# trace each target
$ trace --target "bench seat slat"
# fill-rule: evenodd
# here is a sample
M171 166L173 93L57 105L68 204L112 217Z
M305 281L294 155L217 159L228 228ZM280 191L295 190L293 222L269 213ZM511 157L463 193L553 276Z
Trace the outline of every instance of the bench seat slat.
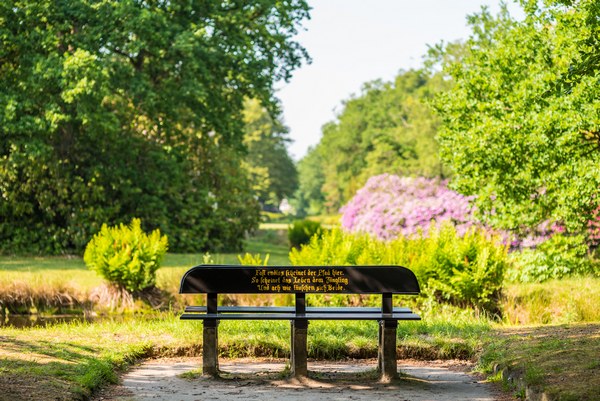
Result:
M181 314L180 320L298 320L302 319L311 320L421 320L420 316L414 313L393 313L389 314L377 313L361 313L357 314L343 313L307 313L304 315L297 315L293 313L228 313L224 314L188 313Z
M296 309L292 306L278 307L270 306L218 306L218 313L294 313ZM375 307L307 307L306 311L310 313L381 313L381 308ZM207 313L207 306L187 306L184 312L190 312ZM405 307L395 307L393 310L394 313L411 313L412 309Z

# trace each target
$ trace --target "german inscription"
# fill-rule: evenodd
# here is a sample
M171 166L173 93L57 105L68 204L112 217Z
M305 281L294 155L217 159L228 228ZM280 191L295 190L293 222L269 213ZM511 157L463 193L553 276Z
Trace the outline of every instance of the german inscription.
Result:
M255 285L258 292L320 292L324 293L331 292L343 292L349 284L349 280L344 270L338 269L258 269L253 277L251 277L251 284Z

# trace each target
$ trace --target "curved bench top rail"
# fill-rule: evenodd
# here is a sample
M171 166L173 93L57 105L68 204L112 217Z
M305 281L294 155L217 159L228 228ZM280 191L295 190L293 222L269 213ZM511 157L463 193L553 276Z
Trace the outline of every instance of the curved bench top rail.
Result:
M184 294L213 293L249 294L262 293L351 293L374 294L380 293L403 294L419 294L420 290L418 282L413 272L402 266L251 266L226 265L198 265L187 271L182 278L179 293Z

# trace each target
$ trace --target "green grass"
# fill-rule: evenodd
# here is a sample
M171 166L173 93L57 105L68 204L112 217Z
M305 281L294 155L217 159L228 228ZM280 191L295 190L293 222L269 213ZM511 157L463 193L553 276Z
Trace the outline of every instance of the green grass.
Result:
M0 256L0 269L3 273L10 272L21 274L25 273L54 272L60 272L61 274L87 269L81 257L75 256L60 257L44 256ZM281 241L273 238L267 233L259 233L261 235L244 241L244 252L222 253L209 254L215 263L232 264L239 264L238 255L245 252L266 254L272 253L270 260L275 260L274 264L285 263L289 264L287 247L280 243L273 243L273 241ZM163 268L170 268L191 267L195 265L203 263L204 254L200 253L196 254L180 254L168 253L165 258L162 265Z
M557 280L552 280L537 284L507 284L503 290L504 298L502 302L504 313L505 321L510 324L530 325L535 324L558 324L584 322L600 322L600 277L588 277L574 277Z
M503 305L505 320L499 325L471 311L439 306L422 312L423 322L401 322L398 331L398 357L422 359L479 359L479 370L492 376L495 365L505 370L505 377L517 378L527 385L535 386L559 399L591 400L600 390L600 363L597 356L600 352L600 278L580 277L535 284L510 284L505 287ZM6 387L14 391L28 391L27 395L37 399L76 399L88 396L93 389L116 380L118 373L140 357L198 355L201 350L201 324L197 322L181 322L173 314L163 314L153 318L128 318L91 324L77 323L30 329L0 328L0 395ZM7 290L23 291L24 297L32 297L27 288L52 299L58 290L84 296L103 281L86 267L80 257L0 257L0 300L4 302ZM263 356L268 357L286 357L289 353L289 322L241 322L225 321L220 326L219 338L221 357ZM312 322L309 326L309 358L376 357L377 324L373 322ZM157 277L159 287L176 294L182 274L189 268L205 261L203 254L167 254ZM284 234L264 229L246 243L246 250L253 254L271 254L269 265L289 264ZM237 254L211 254L215 263L238 264ZM265 300L244 298L235 301L260 303ZM283 296L275 302L290 303L288 299Z
M590 323L586 324L554 325L519 327L499 327L484 343L478 369L490 375L496 370L504 373L495 377L504 381L506 387L517 393L523 393L525 386L536 389L540 392L545 392L551 399L588 401L597 400L600 393L600 364L597 359L600 354L600 323Z
M53 399L59 395L69 399L88 396L93 389L116 381L119 372L140 358L170 356L197 356L201 353L202 323L181 321L174 315L165 313L151 318L131 318L120 321L103 321L91 324L81 323L60 324L46 328L17 329L13 328L0 328L3 346L0 350L0 389L3 382L28 382L23 388L41 400ZM480 370L491 374L495 365L508 368L511 376L560 398L590 400L598 389L598 362L596 357L600 351L600 324L527 327L503 327L468 313L437 312L419 322L402 322L398 329L398 355L403 358L432 359L464 359L475 360L480 356ZM310 322L308 337L309 358L326 359L377 357L377 322ZM228 358L247 357L287 357L289 353L289 322L223 321L219 327L220 356ZM11 391L20 391L21 387L16 385Z
M18 282L29 283L33 285L53 283L71 284L83 289L90 288L99 284L101 280L95 273L87 269L81 257L15 257L0 256L0 287L4 286L10 283Z
M165 313L155 317L132 317L117 321L103 321L92 324L78 323L62 324L46 328L17 329L0 327L0 338L4 346L0 349L0 389L6 383L24 383L28 385L8 387L16 391L24 387L39 400L59 398L74 399L87 396L93 389L116 380L118 372L140 358L164 356L195 356L201 352L201 322L180 322L175 315ZM423 322L401 322L398 329L398 355L402 358L431 359L480 359L479 370L492 375L494 366L505 367L510 374L559 398L588 400L598 389L600 341L600 324L526 327L501 325L488 320L471 311L445 307L423 312ZM221 357L285 357L289 355L289 322L225 321L218 328ZM312 322L309 326L308 347L309 357L326 359L376 357L377 348L377 322Z
M303 219L291 216L271 213L262 212L263 222L260 226L261 229L270 230L281 230L287 232L288 227L295 221ZM319 222L323 227L328 228L339 227L340 223L341 215L334 214L332 215L320 215L308 216L304 218L305 219Z
M0 335L3 345L0 351L0 389L6 383L24 381L29 385L8 387L12 391L26 391L36 399L47 400L65 395L65 400L88 396L97 387L116 381L119 372L140 358L167 356L198 356L201 350L202 326L199 322L180 321L176 316L165 313L152 318L129 318L120 322L106 321L91 324L81 323L60 324L46 328L17 329L13 328L0 328ZM224 321L219 326L220 353L222 357L262 356L269 357L288 357L290 329L288 322ZM314 322L309 325L308 348L310 358L376 357L377 344L377 322ZM398 334L400 347L399 351L407 355L424 355L422 350L427 349L427 357L437 359L441 357L451 358L463 356L447 351L456 348L452 345L473 337L481 337L491 329L489 325L476 323L439 321L401 323ZM469 349L471 356L477 350Z
M287 231L288 228L290 224L290 223L285 222L287 223L261 223L260 225L260 229L263 230L276 230Z
M0 388L11 382L27 381L28 386L10 386L7 390L17 392L15 399L25 399L19 397L18 391L26 391L28 396L39 400L56 399L57 393L68 397L59 399L76 399L89 396L92 390L104 384L116 382L118 372L140 358L150 356L157 350L173 354L177 353L181 346L194 350L193 342L200 334L198 328L193 325L182 325L173 317L164 316L151 320L131 320L119 323L107 322L96 324L70 323L57 325L47 328L22 329L4 328L0 329L3 345L0 351Z
M48 314L85 309L91 294L95 288L103 284L103 279L94 272L87 269L81 257L40 257L0 256L0 306L4 306L14 313L40 312ZM167 254L161 267L157 272L157 287L177 295L181 278L188 269L205 261L206 254ZM282 244L281 235L270 231L259 231L256 236L245 241L245 252L262 255L263 259L269 253L269 265L289 265L288 250L287 246ZM238 253L210 254L211 261L218 264L239 264Z
M455 319L449 320L447 316L441 319L435 318L418 322L400 322L398 329L398 352L400 357L430 360L441 359L473 359L480 349L481 340L491 329L489 322L474 319ZM377 345L378 323L371 321L315 321L310 323L308 330L308 357L318 359L371 358L377 357ZM229 357L251 357L255 356L274 357L287 357L289 353L289 322L233 321L222 321L219 327L219 339L222 355Z

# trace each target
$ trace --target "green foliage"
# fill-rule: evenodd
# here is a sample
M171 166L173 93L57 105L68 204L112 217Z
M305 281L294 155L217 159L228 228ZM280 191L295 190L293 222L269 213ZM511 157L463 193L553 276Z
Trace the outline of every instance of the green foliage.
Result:
M495 312L504 277L504 273L508 266L508 257L507 248L501 244L501 239L488 234L485 230L477 228L470 229L464 236L459 237L454 227L450 224L445 224L430 233L429 237L421 237L417 246L421 251L413 263L417 271L421 271L426 284L427 289L439 299L463 306L474 306Z
M480 229L472 228L461 238L451 224L444 224L439 227L431 227L428 236L399 237L389 241L382 241L366 235L357 235L349 234L337 229L324 233L321 238L313 237L308 245L304 246L299 250L293 248L289 257L293 265L399 265L408 267L415 273L422 288L423 293L441 301L460 306L470 306L496 312L498 299L508 262L507 248L501 244L499 239Z
M110 227L103 225L99 233L94 236L87 246L84 255L84 260L89 269L93 270L110 282L133 293L138 292L155 285L156 279L156 273L168 248L168 241L166 236L162 236L158 229L148 235L141 229L141 221L134 218L129 226L122 224L117 227Z
M279 207L282 200L293 195L298 184L296 167L287 150L286 145L289 140L287 136L288 131L278 118L273 118L265 108L255 99L245 101L244 118L245 128L244 143L248 151L244 163L252 182L254 194L258 197L259 202L263 205Z
M424 102L446 84L439 75L429 76L425 71L410 71L399 73L394 82L388 83L377 81L365 84L361 94L344 102L344 107L337 120L324 125L322 139L299 164L300 180L297 208L313 214L325 212L335 212L355 194L371 176L386 173L409 176L443 177L447 175L437 155L438 147L435 137L439 122Z
M511 258L513 261L513 266L508 272L508 276L511 280L524 283L533 282L542 282L551 279L556 279L576 275L583 275L592 273L594 271L592 262L588 256L588 249L583 235L572 235L556 234L544 242L534 249L523 249L522 251L511 254Z
M320 222L304 219L306 220L300 220L294 221L292 225L288 227L288 238L289 244L291 248L299 248L301 245L308 244L313 237L320 237L323 231L321 224Z
M257 98L276 116L273 81L288 78L306 57L305 50L292 40L299 22L308 16L308 5L302 0L285 1L268 0L240 6L229 2L146 2L107 0L99 3L76 0L65 2L26 0L0 3L0 183L0 252L70 253L82 251L92 234L98 231L103 223L114 224L136 217L169 235L173 251L240 250L244 232L257 227L259 209L246 175L242 171L244 123L242 116L245 98Z
M246 253L242 256L238 254L238 259L241 265L256 266L267 266L268 264L269 258L269 254L266 254L266 255L263 260L261 254L254 254Z
M318 148L310 147L307 153L298 163L298 187L292 204L295 208L298 216L303 217L307 215L316 215L324 212L325 198L322 189L325 181L325 177L322 168L325 162Z
M596 0L568 1L534 1L525 1L525 20L517 21L504 9L495 18L486 10L469 18L473 32L457 58L445 58L444 69L453 83L450 89L440 95L435 104L444 124L439 136L442 157L455 171L454 186L463 194L476 195L480 213L495 225L513 230L533 227L547 220L562 222L570 232L583 232L597 207L600 194L600 170L597 165L600 154L600 34L600 10Z

